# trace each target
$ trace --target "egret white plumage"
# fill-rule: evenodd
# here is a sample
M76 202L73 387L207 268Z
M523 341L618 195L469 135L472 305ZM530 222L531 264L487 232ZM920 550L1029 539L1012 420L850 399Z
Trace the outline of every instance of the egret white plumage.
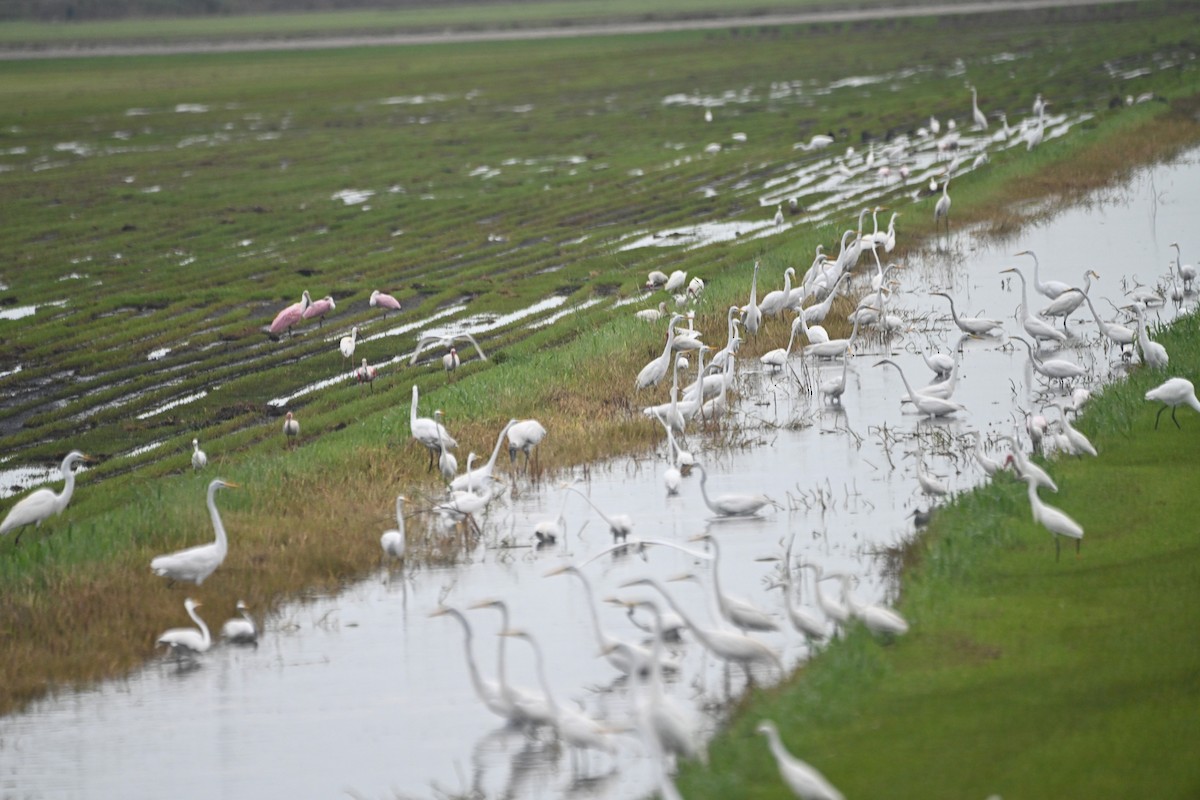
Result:
M1085 284L1083 288L1073 287L1064 292L1048 305L1038 312L1042 317L1062 317L1065 331L1068 317L1084 302L1090 289L1090 284L1093 277L1099 279L1098 274L1091 270L1087 270L1084 274Z
M155 557L150 564L152 571L157 575L171 580L188 581L199 585L223 563L228 551L228 542L225 528L215 502L215 497L218 490L226 488L237 488L237 484L215 478L208 486L206 503L215 533L215 539L212 543L196 546L172 553Z
M1163 404L1155 416L1155 429L1157 429L1162 412L1167 408L1171 407L1171 418L1178 428L1181 427L1176 417L1176 409L1183 405L1188 405L1200 413L1200 401L1197 397L1193 383L1188 378L1174 377L1145 393L1145 400Z
M803 323L803 316L798 314L792 323L787 345L782 348L777 348L767 352L760 356L760 361L764 366L769 367L778 372L786 365L798 332Z
M1172 242L1169 246L1176 250L1175 271L1182 283L1185 292L1189 291L1197 276L1197 269L1195 265L1181 263L1181 254L1180 245L1176 242Z
M1136 339L1136 332L1128 327L1119 324L1111 323L1102 320L1096 311L1089 297L1085 295L1083 299L1087 304L1100 331L1107 339L1118 346L1125 356L1125 348L1132 346Z
M860 620L873 635L887 639L906 634L909 629L908 623L900 614L890 607L878 603L859 604L852 595L850 575L842 575L842 599L852 616Z
M948 193L948 185L951 178L947 177L942 181L942 195L935 204L934 213L935 229L940 226L940 223L944 218L946 226L946 233L949 234L949 217L952 200Z
M587 495L572 486L568 486L566 490L574 492L583 498L604 520L609 526L613 539L625 541L633 529L633 520L629 515L621 513L610 515L601 510Z
M790 754L784 746L773 722L764 719L757 727L757 731L768 738L769 746L782 778L794 795L802 800L844 800L844 795L839 791L816 769Z
M706 542L713 550L712 562L713 589L721 615L731 624L744 632L751 631L775 631L779 629L778 623L772 616L746 599L730 595L723 591L720 582L720 549L718 540L710 534L706 533L688 538L689 542Z
M257 644L258 632L257 626L244 601L238 600L236 607L240 616L228 620L222 625L221 638L226 641L235 644Z
M500 702L508 707L510 722L516 725L532 727L555 724L555 714L549 699L526 688L512 685L507 681L506 662L506 644L508 637L500 636L497 651L497 680ZM501 614L501 633L510 629L510 618L508 606L502 599L487 599L472 604L467 610L493 608Z
M1055 404L1060 413L1060 423L1065 437L1073 453L1077 455L1084 454L1097 456L1098 452L1087 436L1073 426L1068 418L1065 407L1060 404Z
M166 645L173 656L180 661L194 662L197 656L210 649L212 641L208 627L195 611L202 604L190 598L185 598L184 606L189 616L196 624L197 628L171 628L160 635L156 644Z
M1060 537L1075 539L1077 556L1084 533L1083 528L1062 510L1044 503L1038 495L1037 490L1039 484L1037 478L1032 475L1025 475L1027 490L1034 521L1048 530L1053 536L1056 548L1056 561L1059 557L1061 546Z
M477 695L487 708L510 724L522 724L524 720L516 709L511 698L504 690L499 682L488 680L482 677L474 657L473 648L474 633L472 627L464 614L454 607L441 606L431 613L428 617L450 616L457 620L462 627L464 635L464 655L470 679Z
M706 490L707 473L702 465L696 464L695 469L699 470L701 478L700 484L702 497L706 505L712 512L722 517L741 516L751 516L757 514L759 510L768 505L776 505L775 501L763 494L750 494L726 493L719 495L715 498L710 498Z
M1052 325L1032 315L1029 310L1026 283L1023 273L1016 267L1001 270L1001 274L1011 272L1016 274L1020 280L1022 288L1022 298L1019 313L1023 327L1028 334L1040 343L1041 340L1052 340L1059 343L1067 341L1067 334L1059 330Z
M1035 289L1050 300L1055 300L1062 294L1072 288L1070 284L1056 280L1051 280L1043 282L1040 278L1040 266L1039 259L1032 250L1024 250L1015 254L1015 256L1022 256L1026 255L1032 258L1034 262L1033 280Z
M1007 441L1011 449L1010 455L1005 459L1005 465L1012 463L1019 477L1023 479L1027 476L1032 476L1039 485L1057 493L1059 487L1047 472L1034 462L1030 461L1013 437L1006 435L1001 435L997 438Z
M432 334L425 334L419 341L409 361L410 366L415 365L422 352L433 347L446 347L453 351L453 355L459 360L453 365L457 367L461 360L454 345L456 341L464 340L471 344L479 356L480 360L487 361L487 357L473 335L467 331L450 335ZM453 369L447 365L443 355L443 366L448 370Z
M645 673L650 670L653 657L651 651L637 644L622 641L606 632L601 624L595 596L590 582L585 574L575 565L565 565L546 572L545 578L563 574L570 574L577 578L582 585L588 606L597 643L600 649L612 666L624 674ZM619 650L614 646L618 644L625 645Z
M385 531L381 536L380 540L381 548L385 556L397 560L403 560L405 556L407 543L406 538L406 530L404 516L404 505L407 499L402 495L398 495L395 504L395 509L397 528Z
M191 463L194 470L199 470L204 468L207 464L208 460L205 452L201 450L197 439L192 439L193 451L191 458Z
M537 419L525 419L508 428L508 452L510 456L510 464L515 464L516 452L523 452L526 458L525 465L528 470L532 452L546 436L546 430Z
M1002 464L989 456L982 450L982 436L978 430L968 430L967 435L973 439L972 457L988 477L996 475L1003 468Z
M83 461L92 461L90 457L79 451L73 450L68 453L61 463L60 470L64 480L64 486L61 492L56 493L47 488L37 489L14 504L0 524L0 536L13 530L22 529L18 532L14 545L18 544L24 528L30 525L40 527L41 523L53 515L62 513L72 498L75 486L74 464Z
M1153 369L1165 369L1170 361L1165 347L1149 338L1146 327L1145 312L1145 306L1140 303L1133 303L1129 308L1135 313L1137 320L1138 345L1140 349L1143 363Z
M294 446L298 440L300 432L300 423L295 418L293 412L289 411L286 414L282 429L289 447Z
M984 131L988 129L988 124L986 116L980 109L978 105L976 86L970 86L972 97L972 113L974 126L977 130Z
M895 368L899 374L907 392L910 401L919 413L932 417L943 416L966 410L963 405L950 400L923 394L912 387L900 366L891 359L881 359L873 365L877 367L886 364Z
M757 334L762 321L762 312L757 303L757 279L760 267L760 262L756 260L754 264L751 290L748 305L743 308L742 326L751 334Z
M474 491L487 486L492 478L496 461L506 436L519 421L515 419L510 419L499 433L492 453L488 461L482 466L454 478L450 483L450 489L456 491Z
M791 292L791 282L796 270L792 267L788 267L784 274L784 286L782 290L774 290L765 294L758 306L764 316L776 316L785 308Z
M965 334L976 336L988 335L1003 325L1002 321L988 318L959 316L956 312L953 299L949 294L941 292L931 292L930 295L943 297L948 300L952 319L956 326Z
M675 325L679 320L685 318L680 314L673 314L668 324L666 340L662 354L651 361L641 369L635 381L635 388L640 390L658 384L664 378L672 363L672 351L676 334Z
M355 352L358 333L358 326L353 326L350 335L342 337L339 343L339 349L344 358L351 358Z
M1058 380L1064 384L1068 380L1082 377L1087 374L1087 370L1081 366L1067 360L1054 358L1044 359L1037 356L1033 348L1027 340L1018 336L1012 336L1011 339L1021 342L1027 349L1031 367L1038 373L1051 380Z
M447 431L440 421L440 410L435 412L434 418L418 417L419 391L418 387L415 383L412 388L410 411L410 433L413 439L427 449L429 456L428 470L432 470L435 458L440 455L443 449L452 449L457 447L457 442Z

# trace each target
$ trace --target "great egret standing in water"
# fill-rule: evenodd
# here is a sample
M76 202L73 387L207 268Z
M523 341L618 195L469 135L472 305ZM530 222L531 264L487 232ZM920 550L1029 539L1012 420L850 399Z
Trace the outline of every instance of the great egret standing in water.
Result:
M707 473L703 466L697 463L694 467L700 471L701 479L700 484L702 497L706 505L713 513L723 517L748 516L754 515L766 505L775 505L774 500L763 494L748 494L726 493L711 499L706 490Z
M515 463L517 451L523 452L525 456L525 466L528 471L532 451L545 438L546 430L537 419L526 419L515 424L508 429L508 452L510 456L510 464Z
M1029 310L1026 281L1022 272L1016 267L1001 270L1001 274L1008 273L1015 273L1021 282L1022 290L1022 298L1019 312L1024 330L1039 343L1043 340L1052 340L1059 343L1065 342L1068 337L1066 333L1057 329L1052 325L1032 315Z
M201 604L190 598L184 600L184 606L188 614L196 624L198 628L173 628L166 631L159 637L156 643L166 645L176 660L194 662L197 656L207 651L211 646L211 637L208 627L195 611Z
M1137 326L1138 344L1141 351L1143 363L1154 369L1166 369L1169 359L1166 349L1160 344L1151 340L1147 334L1145 316L1145 306L1140 303L1134 303L1127 307L1134 311L1137 319Z
M489 459L484 465L455 478L450 483L451 490L458 491L473 491L487 487L491 480L498 455L503 445L505 437L519 421L515 419L510 419L499 434L492 453Z
M38 526L52 515L61 514L68 504L73 494L75 483L74 465L81 461L92 461L90 457L79 451L72 450L61 462L60 470L65 482L63 490L58 494L47 488L40 488L18 501L9 511L0 526L0 535L31 525ZM17 534L15 544L19 544L23 530Z
M770 615L747 600L726 594L722 589L719 576L720 562L720 549L718 540L710 534L705 533L689 538L689 542L705 542L713 549L713 563L712 567L713 589L721 615L730 623L744 632L751 631L775 631L779 629L778 623Z
M236 607L241 617L232 618L226 621L222 627L221 635L224 640L236 644L257 644L258 630L253 618L249 614L245 603L239 599Z
M215 497L218 490L224 488L237 488L237 484L215 479L209 484L206 501L215 535L215 542L189 548L169 554L159 556L151 560L151 569L155 574L172 580L189 581L199 585L220 566L227 554L228 544L225 528L215 502Z
M402 495L398 495L396 499L395 508L397 525L397 529L389 530L382 534L380 541L382 550L385 556L398 560L404 559L406 550L406 531L403 511L406 498Z

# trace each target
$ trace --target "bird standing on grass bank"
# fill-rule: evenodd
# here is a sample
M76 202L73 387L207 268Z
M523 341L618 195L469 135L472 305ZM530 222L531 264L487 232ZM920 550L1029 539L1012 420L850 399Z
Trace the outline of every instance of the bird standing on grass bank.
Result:
M156 643L166 645L176 660L194 662L197 656L207 651L211 646L211 637L208 627L194 610L202 605L191 598L187 598L183 603L188 614L196 624L198 628L173 628L166 631L159 637Z
M207 464L207 457L204 451L199 448L198 439L194 438L192 442L193 448L193 453L191 459L191 463L194 470L199 470L204 468Z
M844 796L817 770L789 753L784 746L774 723L765 719L757 726L757 732L767 737L771 751L783 779L796 797L802 800L844 800Z
M1171 407L1171 418L1178 428L1181 427L1176 417L1176 409L1182 405L1188 405L1200 413L1200 403L1195 392L1193 382L1184 378L1176 377L1169 379L1159 386L1146 392L1145 397L1147 401L1157 402L1162 404L1155 418L1155 429L1157 429L1162 412L1167 408Z
M369 306L382 308L386 311L390 310L401 310L401 304L394 296L373 289L369 301Z
M224 488L237 488L237 485L220 479L215 479L209 484L206 503L209 511L216 538L214 542L155 557L151 562L151 569L155 574L172 580L187 581L199 585L221 565L227 555L228 543L225 528L215 503L215 496L218 490Z
M351 358L354 354L357 342L358 326L353 326L350 335L342 337L339 343L339 349L344 358Z
M307 309L302 312L301 317L304 320L317 318L319 327L323 327L323 318L330 311L335 310L336 306L333 297L327 295L326 297L312 302Z
M268 333L272 336L277 336L286 330L290 336L292 327L301 321L304 312L311 306L312 302L309 292L304 290L301 301L288 306L279 312L273 320L268 329Z
M373 382L378 375L378 371L376 367L369 365L368 360L363 357L361 365L355 372L356 381L360 384L370 384L373 392Z
M428 450L429 456L428 470L432 470L435 457L441 454L444 449L452 449L458 447L455 439L451 437L439 421L425 417L418 417L417 413L419 398L419 388L414 384L412 391L410 411L410 435ZM439 415L440 410L435 412L436 419Z
M450 336L436 335L424 335L420 340L409 361L410 366L415 365L418 358L423 351L432 346L444 346L449 348L450 352L443 356L442 361L444 368L448 371L455 369L461 364L461 359L453 343L461 339L465 340L473 346L482 361L488 360L474 336L468 332L464 332Z
M1056 562L1059 558L1061 549L1060 537L1067 537L1075 540L1077 557L1084 532L1082 526L1058 508L1044 503L1037 494L1039 482L1035 475L1027 473L1023 476L1027 484L1028 496L1030 502L1034 521L1048 530L1053 536L1056 548Z
M289 411L286 415L282 429L289 447L293 447L298 440L300 432L300 424L294 417L293 412Z
M0 535L31 525L37 526L54 514L61 514L71 500L75 485L74 465L81 461L92 461L90 457L79 451L71 451L62 461L60 469L65 482L63 490L58 493L46 488L40 488L23 498L14 505L0 524ZM15 545L18 545L23 530L17 534Z

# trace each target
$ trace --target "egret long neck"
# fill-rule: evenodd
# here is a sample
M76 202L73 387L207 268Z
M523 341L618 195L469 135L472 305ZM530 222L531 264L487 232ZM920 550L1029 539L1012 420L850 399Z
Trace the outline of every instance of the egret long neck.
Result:
M63 489L56 497L55 503L56 513L61 513L68 504L73 494L75 486L75 476L73 466L73 460L69 457L62 462L61 469L65 481Z
M189 615L197 625L201 633L202 640L206 648L211 644L211 638L209 629L203 620L198 616L193 607L188 607L187 610Z
M215 542L219 553L223 557L227 551L227 540L225 528L215 503L215 496L220 484L215 483L209 486L207 501L207 505L216 536Z

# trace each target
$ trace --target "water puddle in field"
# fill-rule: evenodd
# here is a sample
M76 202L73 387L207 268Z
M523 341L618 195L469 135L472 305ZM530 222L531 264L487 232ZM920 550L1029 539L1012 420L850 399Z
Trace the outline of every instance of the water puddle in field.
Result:
M16 320L25 318L33 315L41 308L61 307L67 304L68 300L58 300L35 305L17 306L0 310L0 320Z
M441 602L461 608L492 597L508 601L513 625L531 631L545 652L549 683L559 702L574 704L617 728L630 724L630 689L598 653L584 589L573 575L545 576L555 566L581 563L597 597L649 597L652 590L621 588L627 580L696 571L708 586L716 569L726 592L748 598L773 614L783 630L756 635L792 666L807 656L804 640L786 628L778 592L768 589L784 545L793 535L795 556L856 577L852 592L862 601L887 601L896 591L887 551L911 535L910 512L929 505L916 480L919 462L956 493L982 480L969 455L968 430L982 431L990 455L1003 457L994 436L1012 432L1021 407L1057 420L1052 405L1071 396L1032 374L1024 349L1001 337L965 341L955 396L967 411L929 423L900 407L904 385L896 369L872 365L891 356L914 384L930 382L921 354L950 348L959 337L934 289L951 293L960 313L996 317L1014 334L1021 286L999 270L1031 261L1012 252L1032 248L1040 258L1043 277L1073 282L1088 267L1101 274L1090 294L1107 318L1135 283L1170 291L1168 242L1180 240L1187 262L1200 250L1191 216L1200 204L1200 151L1177 163L1138 173L1130 184L1001 244L956 233L944 247L909 260L887 310L902 317L905 330L888 340L865 335L846 369L848 387L840 408L827 407L810 390L844 367L793 358L787 370L769 375L750 359L738 367L736 423L719 435L690 424L681 444L708 467L707 493L765 493L777 503L756 518L719 522L703 503L698 472L684 478L679 496L665 496L665 451L590 465L572 476L599 510L633 519L633 537L699 548L687 539L707 531L721 542L717 565L663 545L613 554L607 523L580 497L549 480L533 487L501 458L497 470L510 488L478 519L484 534L456 566L378 573L338 594L286 605L268 619L258 649L217 646L188 671L156 660L127 679L49 698L0 721L0 790L25 796L156 797L169 785L173 797L250 796L633 798L652 791L654 768L635 736L618 734L612 755L591 754L581 775L565 751L503 728L473 694L463 656L463 632L453 617L428 618ZM703 732L712 730L745 682L739 670L728 672L689 637L671 652L679 667L664 687ZM1116 351L1103 345L1090 315L1075 313L1067 324L1072 336L1055 354L1092 370L1081 385L1092 390L1126 369ZM490 680L497 673L499 614L485 609L468 612L479 670ZM177 586L169 591L186 625L181 599L190 592L206 600L202 613L212 629L232 614L235 598ZM511 639L506 645L509 679L524 686L538 685L528 643ZM621 610L602 604L596 612L609 635L642 642L646 633ZM537 548L532 528L563 509L568 532L550 547ZM685 582L668 586L687 612L710 624L699 589ZM566 300L555 296L508 316L521 318L558 309ZM500 317L479 314L443 331L486 329ZM1151 312L1154 323L1170 321L1181 310L1169 302ZM663 402L666 387L641 391L638 404ZM461 547L459 534L447 530L437 541L447 551ZM493 441L460 442L460 451L490 452ZM816 614L813 584L804 582L802 602ZM435 500L413 497L409 512L426 511ZM238 519L231 513L225 521L236 542ZM771 684L779 678L766 668L755 677ZM769 318L764 331L786 324ZM1043 557L1054 558L1048 536ZM553 448L553 430L541 447Z

